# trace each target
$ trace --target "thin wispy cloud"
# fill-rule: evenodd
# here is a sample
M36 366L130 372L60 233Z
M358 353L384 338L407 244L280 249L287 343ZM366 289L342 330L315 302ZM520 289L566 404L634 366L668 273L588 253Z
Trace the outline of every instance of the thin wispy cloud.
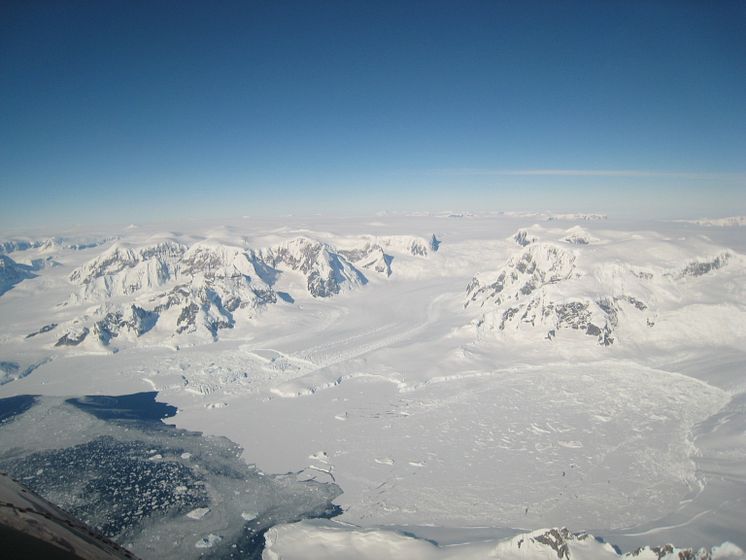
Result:
M437 175L468 176L531 176L554 177L616 177L639 178L674 178L694 180L746 180L746 173L729 173L661 171L621 169L553 169L549 168L527 169L494 169L472 168L452 168L450 169L436 169L431 172Z

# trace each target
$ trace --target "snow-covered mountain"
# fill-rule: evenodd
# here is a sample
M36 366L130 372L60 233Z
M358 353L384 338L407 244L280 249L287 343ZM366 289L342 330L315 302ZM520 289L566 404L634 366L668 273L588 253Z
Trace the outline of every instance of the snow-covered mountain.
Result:
M69 277L70 281L82 287L78 294L81 300L90 301L98 301L116 296L135 294L145 289L159 288L175 278L179 262L186 252L186 246L172 241L164 241L158 243L141 246L133 246L123 243L115 243L100 255L73 271Z
M0 240L0 254L7 254L19 251L24 251L41 246L43 242L29 239L6 239L4 240Z
M0 254L7 254L35 249L39 249L39 253L51 253L63 250L82 250L96 247L105 244L117 238L113 236L72 238L55 236L53 237L37 239L29 238L11 238L0 241Z
M434 234L428 239L416 236L402 235L398 235L384 236L375 238L378 245L387 250L404 254L423 257L427 256L433 252L437 252L441 243Z
M363 273L354 266L343 256L337 252L328 244L305 237L298 237L272 248L263 250L258 253L260 260L270 267L279 270L285 269L299 272L305 276L308 292L314 297L327 297L339 293L344 288L348 289L366 284L368 280Z
M215 338L219 329L234 327L236 312L244 312L250 317L258 307L275 301L275 294L255 268L252 254L239 247L201 241L190 247L168 240L141 246L133 246L117 243L70 274L69 280L80 287L70 300L101 303L91 319L83 318L73 321L69 331L57 341L62 345L79 345L91 332L105 345L124 331L139 337L159 323L166 325L173 334L204 332Z
M596 241L586 230L579 226L574 226L566 231L565 235L562 239L564 242L577 245L587 245Z
M478 301L482 306L488 301L493 301L499 305L509 300L519 300L534 293L537 289L549 284L553 284L571 278L575 273L575 255L563 248L549 243L536 243L509 258L505 265L495 274L484 275L477 274L466 289L469 299L465 305Z
M420 257L426 257L438 251L440 243L434 233L429 239L415 236L402 235L382 236L378 237L370 236L348 240L347 244L351 244L355 248L347 249L341 249L338 251L359 268L379 273L388 277L393 273L391 265L395 255L402 255Z
M580 247L571 249L549 242L532 243L510 257L498 271L476 274L468 285L464 308L479 309L481 313L474 323L480 332L501 336L523 332L553 340L563 331L576 331L592 337L599 345L609 346L618 339L618 328L623 327L629 339L642 340L649 336L661 316L666 317L666 311L680 312L681 302L689 291L711 290L706 284L716 272L731 265L736 276L745 272L743 259L725 251L708 258L682 261L674 267L666 266L651 267L593 257L580 248L596 241L580 228L571 228L561 240ZM705 307L700 306L698 312L723 314L722 302L712 301ZM739 291L735 289L731 294L734 305L738 306ZM699 278L705 285L686 283ZM677 318L676 330L681 327L682 318ZM742 312L736 307L730 314Z
M76 251L94 248L102 245L117 239L115 235L96 238L76 238L52 237L45 240L38 245L41 253L53 253L62 250L71 250Z
M240 317L251 318L262 309L277 302L274 286L284 274L300 274L311 297L323 299L366 285L369 280L365 274L392 275L392 253L424 257L437 250L439 242L434 234L430 240L413 236L363 237L343 242L345 249L339 249L328 243L305 236L297 236L265 248L255 249L213 240L200 241L189 245L167 238L143 244L116 242L99 255L71 272L68 280L78 287L67 301L69 305L86 303L98 305L63 325L56 346L77 346L87 340L106 345L119 336L140 337L158 325L158 330L173 335L200 334L215 341L221 329L233 328Z
M391 275L392 271L391 266L392 257L386 254L381 246L374 243L367 242L363 247L347 250L340 250L340 254L355 265L357 268L375 272L383 275L387 277Z
M674 277L681 278L702 276L722 268L727 265L732 255L725 251L709 259L701 260L693 260L686 264L681 270L676 273L672 274Z
M551 288L565 281L582 278L575 265L576 256L568 250L550 243L538 243L532 245L509 259L497 273L475 276L467 287L467 300L464 307L476 305L489 308L478 322L478 327L503 331L510 326L517 330L525 325L539 326L546 332L545 336L550 339L555 337L559 329L571 328L597 338L599 344L610 345L614 340L612 335L616 312L613 300L590 301L584 298L570 299L562 297L553 297L557 292Z
M18 263L6 255L0 255L0 296L12 288L17 284L26 279L35 277L33 271L33 267Z

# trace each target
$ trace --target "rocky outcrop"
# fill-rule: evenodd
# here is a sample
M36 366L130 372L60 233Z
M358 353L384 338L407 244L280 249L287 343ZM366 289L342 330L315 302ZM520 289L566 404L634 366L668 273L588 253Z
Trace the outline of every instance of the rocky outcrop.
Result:
M535 236L530 234L527 229L519 229L509 238L520 246L525 247L531 244L539 241L539 238Z
M678 275L681 278L702 276L722 268L727 265L731 257L729 253L725 252L709 260L701 261L693 261L686 265Z

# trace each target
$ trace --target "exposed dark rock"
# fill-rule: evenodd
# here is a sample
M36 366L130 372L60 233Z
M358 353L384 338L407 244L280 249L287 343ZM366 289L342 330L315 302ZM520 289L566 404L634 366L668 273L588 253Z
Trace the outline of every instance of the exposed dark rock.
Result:
M199 306L194 303L190 303L182 309L177 321L177 327L176 332L179 334L189 331L190 333L196 329L196 318L199 311Z
M506 322L510 321L516 313L520 312L520 308L512 307L504 311L501 322L499 326L499 330L504 330Z
M540 543L544 544L556 552L558 559L569 559L570 557L567 541L574 538L572 534L565 528L560 529L551 529L542 535L535 537L535 540Z
M109 312L105 317L94 324L93 332L103 344L108 344L112 338L117 337L121 330L125 329L139 337L146 333L154 327L159 317L157 312L149 311L132 303L127 314L121 311Z
M730 258L730 253L724 253L709 261L693 261L684 268L680 274L681 277L694 277L701 276L724 267L728 262Z
M525 247L539 240L534 236L530 236L527 230L521 229L516 232L512 237L515 242L522 247Z
M647 309L647 305L641 301L631 296L623 296L616 299L625 301L633 305L637 310L643 311Z
M57 341L55 345L56 347L65 346L76 346L83 342L88 335L91 330L87 327L83 327L82 329L76 332L69 332L65 334Z
M672 544L650 547L641 547L623 556L634 558L643 555L648 555L648 551L656 555L658 560L674 556L678 560L712 560L712 555L710 551L703 548L696 551L690 548L682 549L676 549Z
M20 369L20 365L15 362L4 361L0 361L0 371L6 374L13 374L17 373Z

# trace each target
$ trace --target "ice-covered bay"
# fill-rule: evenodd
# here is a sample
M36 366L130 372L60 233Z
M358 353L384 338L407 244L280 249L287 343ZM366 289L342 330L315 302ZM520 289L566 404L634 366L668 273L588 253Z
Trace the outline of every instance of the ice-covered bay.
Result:
M263 532L275 523L296 521L308 517L328 517L339 512L330 501L340 493L337 485L298 481L296 477L266 474L240 459L242 450L225 438L204 436L162 424L160 418L164 412L173 414L174 409L154 402L155 392L121 397L94 397L66 399L50 397L13 398L0 400L3 419L0 425L0 468L45 498L144 558L199 558L245 558L258 557L263 547Z
M726 392L690 378L622 362L604 362L590 366L555 365L498 370L489 374L429 383L416 389L401 391L393 384L368 378L352 380L302 399L275 399L251 403L237 398L229 407L216 411L225 430L250 448L275 450L260 460L275 466L279 461L296 469L315 464L308 457L323 449L344 493L338 500L345 512L342 520L368 524L417 524L423 519L441 525L526 527L562 524L591 528L622 528L654 520L673 508L702 484L695 475L691 429L719 409L729 400ZM239 416L250 423L262 422L265 429L240 435ZM186 425L198 422L197 412L184 411L181 421Z

